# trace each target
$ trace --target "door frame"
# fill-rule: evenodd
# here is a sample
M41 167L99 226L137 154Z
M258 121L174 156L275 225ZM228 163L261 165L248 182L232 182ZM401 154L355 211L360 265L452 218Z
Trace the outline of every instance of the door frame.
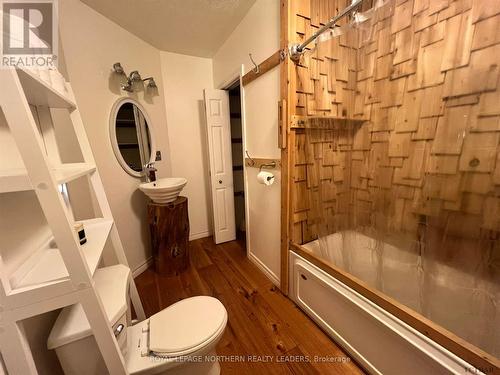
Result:
M248 187L248 183L246 175L245 155L246 145L246 123L244 93L244 87L242 82L242 78L245 73L243 63L238 71L233 72L230 77L217 87L217 89L224 90L228 90L238 82L240 87L240 107L241 115L242 137L242 147L243 169L244 202L245 206L245 252L248 257L249 241L249 214Z

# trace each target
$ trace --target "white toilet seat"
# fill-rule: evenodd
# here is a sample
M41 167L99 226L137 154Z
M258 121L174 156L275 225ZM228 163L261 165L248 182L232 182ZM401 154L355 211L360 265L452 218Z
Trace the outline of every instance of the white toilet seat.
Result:
M221 302L216 298L205 296L199 296L182 300L174 304L154 315L149 318L149 350L151 354L162 357L175 357L188 355L199 350L220 336L226 325L227 321L227 311Z

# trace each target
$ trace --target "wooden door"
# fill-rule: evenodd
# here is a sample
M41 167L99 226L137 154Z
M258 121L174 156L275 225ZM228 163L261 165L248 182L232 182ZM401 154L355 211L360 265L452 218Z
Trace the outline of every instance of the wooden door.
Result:
M204 89L207 126L208 146L210 162L210 176L213 210L214 236L216 244L229 241L236 239L234 204L234 194L232 165L231 142L230 124L229 101L228 94L225 90Z

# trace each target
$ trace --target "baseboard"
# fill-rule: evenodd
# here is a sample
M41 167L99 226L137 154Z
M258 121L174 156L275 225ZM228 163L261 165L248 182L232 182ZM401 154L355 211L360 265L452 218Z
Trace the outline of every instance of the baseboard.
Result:
M280 285L280 281L278 277L263 263L254 255L249 251L247 251L247 256L250 260L253 263L270 279L273 283L274 284L279 287Z
M141 274L149 268L153 263L153 258L151 257L147 258L142 264L135 268L132 273L133 278L135 278Z
M205 238L211 236L211 231L209 230L205 231L196 233L191 233L189 237L189 241L192 241L198 239Z

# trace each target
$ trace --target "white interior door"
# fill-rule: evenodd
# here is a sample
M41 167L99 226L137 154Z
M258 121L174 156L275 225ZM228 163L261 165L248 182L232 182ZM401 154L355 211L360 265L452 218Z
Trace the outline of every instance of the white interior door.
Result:
M210 175L214 222L214 236L216 244L229 241L236 239L234 204L234 193L232 164L229 101L228 93L224 90L204 89L207 124L208 146L210 162Z

